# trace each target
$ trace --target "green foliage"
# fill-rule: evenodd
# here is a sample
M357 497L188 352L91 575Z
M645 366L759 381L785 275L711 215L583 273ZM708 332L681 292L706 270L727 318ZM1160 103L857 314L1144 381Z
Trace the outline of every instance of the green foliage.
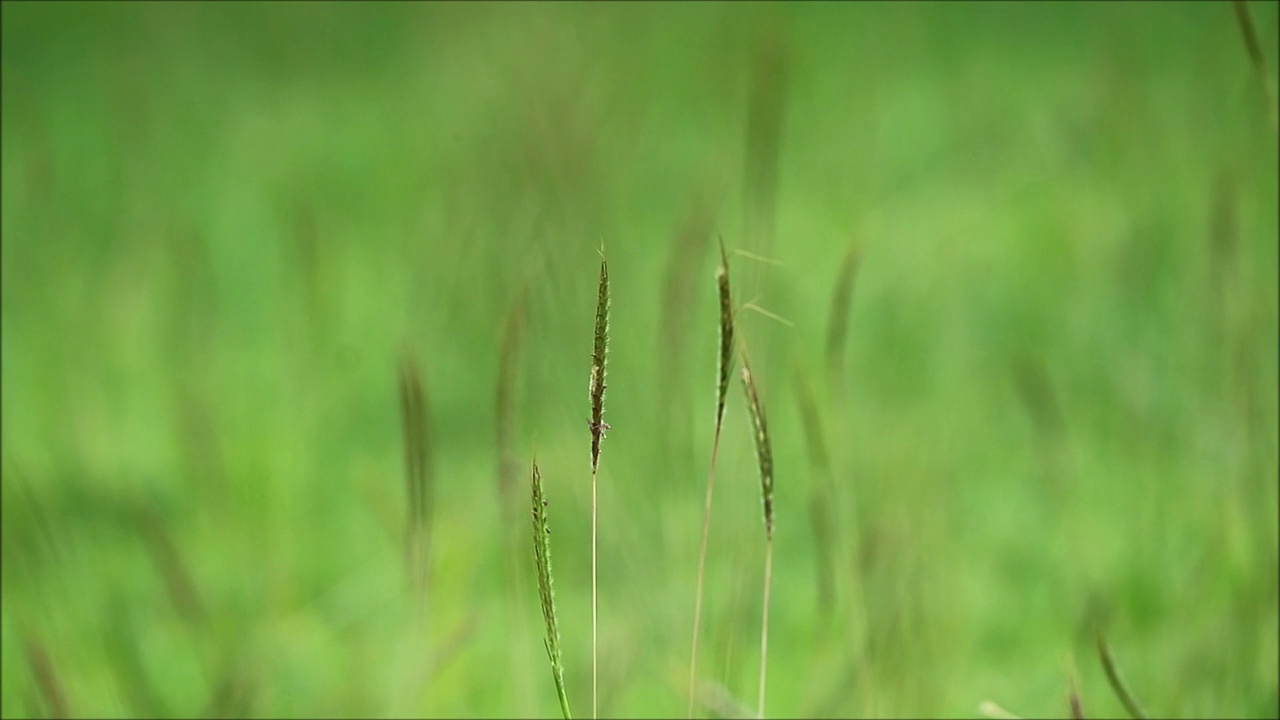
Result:
M1091 718L1124 715L1082 621L1095 598L1109 610L1106 636L1144 707L1174 716L1277 716L1278 421L1277 138L1231 4L882 4L74 4L4 3L0 23L0 534L0 715L437 716L553 716L527 530L498 496L501 459L537 457L554 494L557 586L567 702L588 703L591 511L582 397L602 238L610 254L609 461L599 465L599 714L678 717L687 711L689 634L708 466L719 309L710 238L721 234L733 255L734 299L785 317L794 328L752 311L734 317L766 397L778 484L768 659L770 712L782 716L969 716L987 699L1026 718L1068 714L1065 656L1075 657L1081 704ZM727 411L719 450L699 654L700 714L742 706L757 688L763 554L756 458L747 416ZM402 347L419 357L423 427L430 430L430 600L424 633L409 632L418 608L404 591L407 491L396 372ZM1269 78L1276 78L1276 4L1249 4ZM496 404L512 307L519 306L518 383ZM828 472L811 469L804 424L820 429ZM789 374L801 367L814 400L798 404ZM829 573L831 613L819 614L817 573ZM693 281L669 280L678 251ZM666 336L684 338L674 361L664 354ZM706 238L674 243L689 224ZM847 331L828 323L847 304Z

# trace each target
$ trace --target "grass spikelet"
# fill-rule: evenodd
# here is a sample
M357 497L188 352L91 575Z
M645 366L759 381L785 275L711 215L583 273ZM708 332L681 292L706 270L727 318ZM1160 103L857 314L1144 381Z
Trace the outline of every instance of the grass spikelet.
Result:
M591 541L592 589L592 692L593 718L598 715L598 612L597 571L597 483L600 448L608 427L603 418L606 379L610 299L607 264L602 248L595 323L592 362L589 388L591 411L589 424L591 433L592 477Z
M742 354L742 366L741 376L748 403L748 410L754 433L761 484L763 512L767 541L772 542L774 524L773 505L773 457L764 406L759 396L754 374L751 369L745 349Z
M861 261L861 253L856 244L848 250L839 270L833 294L827 336L827 369L829 382L833 388L842 388L845 363L845 352L852 298Z
M742 380L748 403L748 409L754 432L760 476L766 541L762 620L761 625L761 657L757 716L763 719L766 691L768 626L772 569L774 516L773 511L773 459L765 409L761 401L745 348L742 355Z
M610 305L607 262L602 255L598 287L598 293L593 336L594 336L591 371L589 388L591 412L590 427L592 439L591 449L592 467L593 473L597 473L601 444L608 426L603 420L606 379L608 343L608 320Z
M1146 720L1147 715L1131 692L1121 676L1116 665L1109 646L1103 634L1099 632L1096 636L1096 645L1103 668L1109 683L1115 693L1130 715L1135 720Z
M550 549L550 532L547 516L547 503L543 491L540 473L535 459L532 464L532 515L534 551L540 603L546 631L544 643L548 656L563 717L569 720L571 715L564 683L564 674L555 604Z
M713 457L718 446L722 425L733 361L734 320L727 254L726 254L722 236L720 242L721 263L717 270L716 275L719 304L719 341L717 399L713 451Z
M406 489L408 501L408 512L406 532L406 565L411 589L420 604L425 596L428 577L431 493L432 485L425 397L416 360L407 349L402 352L399 375L399 389L405 457Z
M1260 39L1247 4L1244 0L1234 0L1233 5L1235 15L1245 46L1251 64L1268 110L1269 118L1272 124L1273 130L1280 129L1280 118L1275 87L1269 77Z
M720 248L721 261L716 273L719 307L719 345L715 424L712 451L705 498L704 517L696 583L693 635L690 665L688 716L692 718L696 692L697 658L706 560L718 451L733 361L734 317L727 254L721 237Z

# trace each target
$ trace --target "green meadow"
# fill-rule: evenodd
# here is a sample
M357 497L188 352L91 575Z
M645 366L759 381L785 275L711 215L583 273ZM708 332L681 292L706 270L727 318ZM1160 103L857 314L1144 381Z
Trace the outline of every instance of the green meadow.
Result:
M747 349L772 438L774 528L765 715L772 717L979 717L981 713L1068 718L1073 689L1086 717L1128 717L1095 647L1103 635L1129 689L1152 717L1277 717L1279 540L1278 351L1277 3L1249 2L1265 61L1255 65L1231 3L728 3L88 4L4 2L0 27L0 381L3 603L0 612L0 713L5 717L557 717L561 711L543 637L530 508L534 456L546 502L567 702L576 718L592 716L591 371L600 258L607 258L611 293L604 437L598 470L598 700L600 716L686 717L699 548L717 401L719 240L726 246L738 341ZM698 660L697 716L754 715L759 675L765 542L756 447L737 363L727 395L708 545Z

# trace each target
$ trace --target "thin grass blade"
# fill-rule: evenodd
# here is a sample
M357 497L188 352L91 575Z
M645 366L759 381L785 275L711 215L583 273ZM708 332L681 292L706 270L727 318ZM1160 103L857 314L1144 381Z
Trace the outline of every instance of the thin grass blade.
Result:
M430 513L432 502L432 480L430 462L429 431L426 414L426 400L417 363L412 354L407 349L402 353L399 376L399 386L405 459L406 489L408 500L408 512L406 534L406 565L411 588L420 603L425 596L429 569Z
M1119 699L1134 720L1146 720L1147 715L1124 681L1116 665L1109 646L1103 634L1099 632L1096 636L1096 645L1103 668L1109 683Z

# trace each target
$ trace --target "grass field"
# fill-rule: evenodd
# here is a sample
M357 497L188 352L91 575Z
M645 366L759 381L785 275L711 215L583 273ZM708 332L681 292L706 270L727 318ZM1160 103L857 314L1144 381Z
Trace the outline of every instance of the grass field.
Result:
M577 718L591 709L591 467L588 390L601 248L612 288L606 421L599 471L599 703L602 716L684 717L695 586L716 397L718 236L729 250L737 324L770 418L776 482L767 715L974 717L984 700L1029 717L1065 717L1073 681L1087 717L1125 717L1093 647L1101 627L1132 690L1153 716L1278 716L1278 172L1274 119L1229 3L763 4L3 4L1 338L3 585L0 712L5 716L556 716L560 710L545 651L529 523L531 463L536 454L548 505L567 696ZM755 707L765 546L751 422L736 378L728 397L711 524L699 660L709 714ZM397 374L415 366L422 390L420 481L429 485L423 515L410 510ZM1270 83L1276 78L1277 3L1252 2ZM417 523L426 539L406 568L406 528Z

